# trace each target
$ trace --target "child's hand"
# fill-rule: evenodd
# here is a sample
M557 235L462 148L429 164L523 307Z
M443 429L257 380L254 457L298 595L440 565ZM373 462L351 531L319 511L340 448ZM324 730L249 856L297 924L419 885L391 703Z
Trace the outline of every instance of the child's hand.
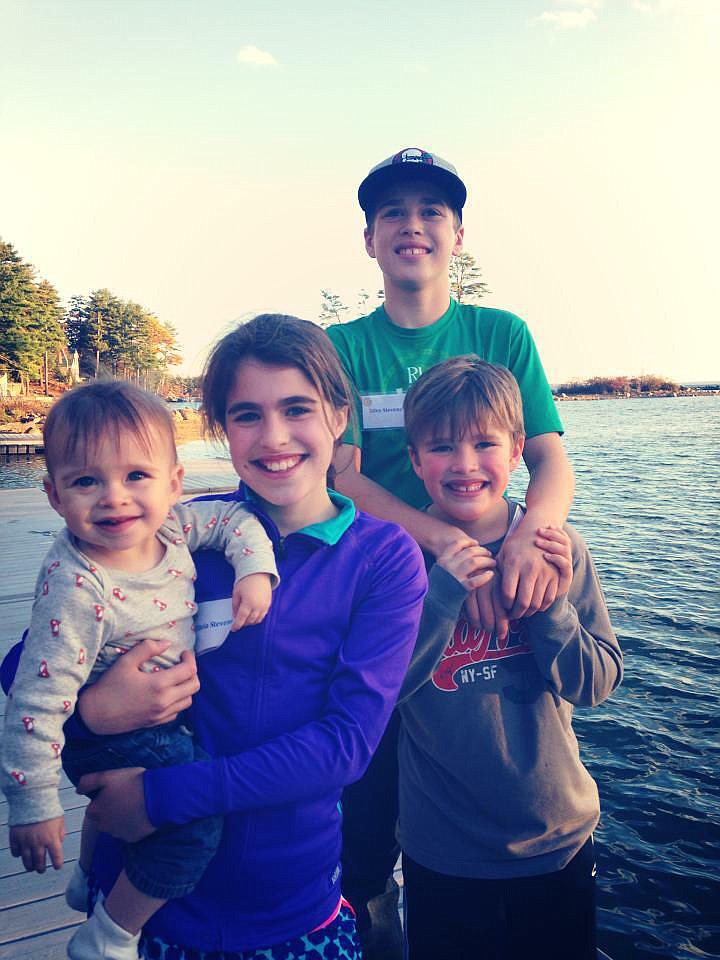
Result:
M13 857L21 857L26 871L36 871L42 874L46 868L46 851L50 858L54 869L59 870L63 864L62 844L65 834L64 817L59 817L33 824L17 825L10 827L9 831L10 849Z
M557 592L557 598L566 595L572 582L573 571L571 542L569 536L562 528L548 526L540 528L536 531L535 545L543 551L544 558L557 569L559 576Z
M477 541L467 538L456 542L446 548L437 558L436 562L456 579L469 593L489 583L494 576L495 560L487 549L478 545Z
M270 606L272 592L270 575L263 573L256 573L247 576L235 582L232 597L233 620L231 631L238 630L244 626L258 624L264 619Z

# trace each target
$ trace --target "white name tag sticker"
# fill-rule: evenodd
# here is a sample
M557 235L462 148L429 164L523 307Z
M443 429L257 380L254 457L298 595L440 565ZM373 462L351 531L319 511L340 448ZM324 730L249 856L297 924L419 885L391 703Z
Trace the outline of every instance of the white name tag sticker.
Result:
M229 633L233 618L231 597L200 603L194 619L195 627L195 653L199 655L218 648L223 644Z
M363 429L371 430L376 429L404 428L403 402L405 395L401 390L395 393L362 395L362 423Z

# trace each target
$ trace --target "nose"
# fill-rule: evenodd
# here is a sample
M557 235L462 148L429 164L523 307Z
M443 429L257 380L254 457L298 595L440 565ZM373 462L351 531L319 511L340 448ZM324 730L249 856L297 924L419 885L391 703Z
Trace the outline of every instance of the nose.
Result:
M407 235L412 234L417 234L422 233L424 228L422 218L416 213L410 212L405 219L402 228L402 233Z
M472 445L466 444L460 444L455 449L450 468L453 472L465 474L472 472L478 468L476 453Z
M107 481L103 484L101 496L99 502L101 506L108 507L115 507L127 501L128 495L125 485L120 479L114 480Z
M262 435L262 442L265 447L272 450L287 444L289 439L289 433L287 424L283 416L275 414L267 417L264 421Z

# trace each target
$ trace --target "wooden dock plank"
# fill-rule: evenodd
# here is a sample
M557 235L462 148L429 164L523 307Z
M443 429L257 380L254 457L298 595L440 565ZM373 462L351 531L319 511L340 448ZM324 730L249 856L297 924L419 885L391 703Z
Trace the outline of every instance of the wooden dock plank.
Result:
M82 914L72 910L67 905L62 894L18 906L2 912L2 926L0 930L0 943L3 947L3 957L7 956L5 945L42 934L65 929L76 926L84 919ZM45 956L44 951L35 955Z
M2 948L2 960L67 960L66 945L76 927L83 920L80 914L69 911L67 918L67 925L53 930L44 931L38 935L4 944Z

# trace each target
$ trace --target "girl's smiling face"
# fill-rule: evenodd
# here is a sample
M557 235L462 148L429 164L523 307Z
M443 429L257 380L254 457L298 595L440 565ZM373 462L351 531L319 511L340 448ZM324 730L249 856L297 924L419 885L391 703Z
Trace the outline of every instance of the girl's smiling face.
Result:
M348 409L337 410L327 403L300 369L290 366L273 366L247 359L239 367L226 404L225 429L233 464L239 476L257 495L282 534L331 518L337 512L327 493L326 474L332 460L336 442L346 429Z

